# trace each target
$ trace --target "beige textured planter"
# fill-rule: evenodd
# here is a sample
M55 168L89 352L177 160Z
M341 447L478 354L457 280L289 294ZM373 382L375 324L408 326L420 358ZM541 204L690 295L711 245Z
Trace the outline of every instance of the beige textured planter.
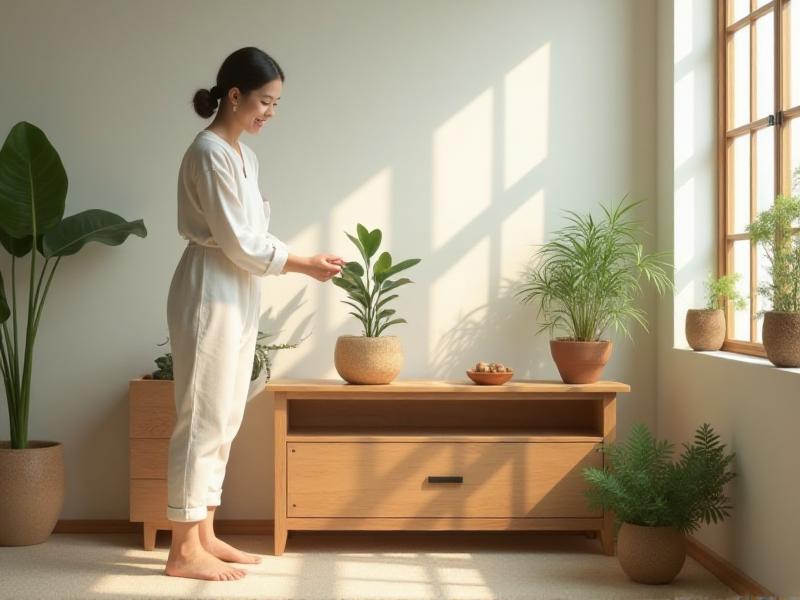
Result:
M685 333L688 344L694 351L713 351L721 349L725 338L726 324L723 309L689 309L686 316L685 327Z
M395 336L368 337L364 336L347 336L339 336L336 342L334 360L336 370L344 380L354 384L388 384L396 378L402 368L404 359L402 347L399 338Z
M11 449L9 441L0 441L0 546L18 546L38 544L45 542L54 529L63 506L65 491L63 448L59 442L29 441L27 449Z
M648 584L665 584L671 582L682 569L686 555L686 541L683 533L671 527L648 527L624 523L618 532L617 547L618 559L623 570L633 581Z
M762 335L763 342L768 358L775 366L795 368L800 367L800 313L794 312L767 311L764 316Z
M610 358L612 351L612 343L608 341L587 342L562 339L550 340L551 355L556 365L564 383L576 384L587 383L592 383L600 379L604 368Z

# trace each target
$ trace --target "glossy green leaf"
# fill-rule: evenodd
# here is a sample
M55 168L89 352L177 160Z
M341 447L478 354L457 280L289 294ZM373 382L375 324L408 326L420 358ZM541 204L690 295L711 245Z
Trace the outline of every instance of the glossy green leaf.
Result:
M0 272L0 323L5 322L10 316L11 312L8 304L6 298L3 278Z
M45 233L43 241L43 253L45 257L58 256L67 256L77 253L86 243L94 241L113 246L123 243L129 235L136 235L143 238L147 236L147 231L141 219L129 222L114 213L99 209L90 209L64 219L54 227Z
M421 259L416 258L402 261L380 273L375 275L375 280L379 283L400 272L414 266L419 263Z
M66 172L58 154L42 131L34 125L23 121L13 127L0 150L0 220L6 233L11 237L19 239L46 232L60 222L64 212L68 183Z

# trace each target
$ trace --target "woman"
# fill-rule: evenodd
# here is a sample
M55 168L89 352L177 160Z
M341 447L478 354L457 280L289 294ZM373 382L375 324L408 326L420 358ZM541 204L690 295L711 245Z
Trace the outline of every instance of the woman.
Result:
M178 231L189 242L173 275L168 297L167 314L174 368L177 421L169 445L167 517L172 524L172 541L165 571L167 575L212 580L236 580L246 573L226 563L260 563L260 557L245 553L216 538L213 528L214 513L221 500L221 490L231 443L239 429L247 397L260 316L261 276L299 272L324 282L340 272L343 260L329 253L306 257L290 254L286 245L268 232L271 205L261 197L258 185L258 161L253 151L238 139L243 131L256 134L275 113L285 75L275 61L261 50L247 46L228 56L219 69L216 85L209 90L198 90L193 99L195 111L206 119L217 113L211 125L197 135L183 157L179 173L178 196Z

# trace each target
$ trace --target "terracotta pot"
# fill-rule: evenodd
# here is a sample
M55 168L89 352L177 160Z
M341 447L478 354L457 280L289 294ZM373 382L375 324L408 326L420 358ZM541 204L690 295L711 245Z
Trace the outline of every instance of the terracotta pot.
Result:
M794 368L800 367L800 312L789 312L767 311L764 316L762 335L763 342L767 356L774 366Z
M550 340L551 354L564 383L592 383L600 379L604 368L610 358L612 351L612 343L606 340L594 342L578 341L563 339Z
M724 311L720 309L689 309L686 316L685 327L685 333L688 344L694 351L713 351L721 349L725 338L726 326Z
M334 361L337 372L342 378L350 383L357 384L388 384L397 377L403 365L404 359L402 347L399 338L395 336L368 337L364 336L351 336L347 335L338 337L335 348Z
M20 546L44 543L54 529L63 507L65 488L63 449L61 442L29 441L27 449L12 449L9 441L0 441L0 527L0 546Z
M671 527L649 527L624 523L619 531L617 541L617 553L619 562L624 572L634 581L647 584L663 584L670 583L682 569L686 555L686 539L682 532Z

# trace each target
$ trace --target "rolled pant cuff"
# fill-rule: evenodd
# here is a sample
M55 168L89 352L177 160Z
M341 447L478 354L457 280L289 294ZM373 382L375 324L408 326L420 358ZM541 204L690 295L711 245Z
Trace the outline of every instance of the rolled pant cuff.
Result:
M209 492L207 498L207 506L221 506L221 500L222 490L215 492Z
M208 514L206 506L190 508L176 508L169 506L167 508L167 519L171 521L182 522L192 522L205 520Z

